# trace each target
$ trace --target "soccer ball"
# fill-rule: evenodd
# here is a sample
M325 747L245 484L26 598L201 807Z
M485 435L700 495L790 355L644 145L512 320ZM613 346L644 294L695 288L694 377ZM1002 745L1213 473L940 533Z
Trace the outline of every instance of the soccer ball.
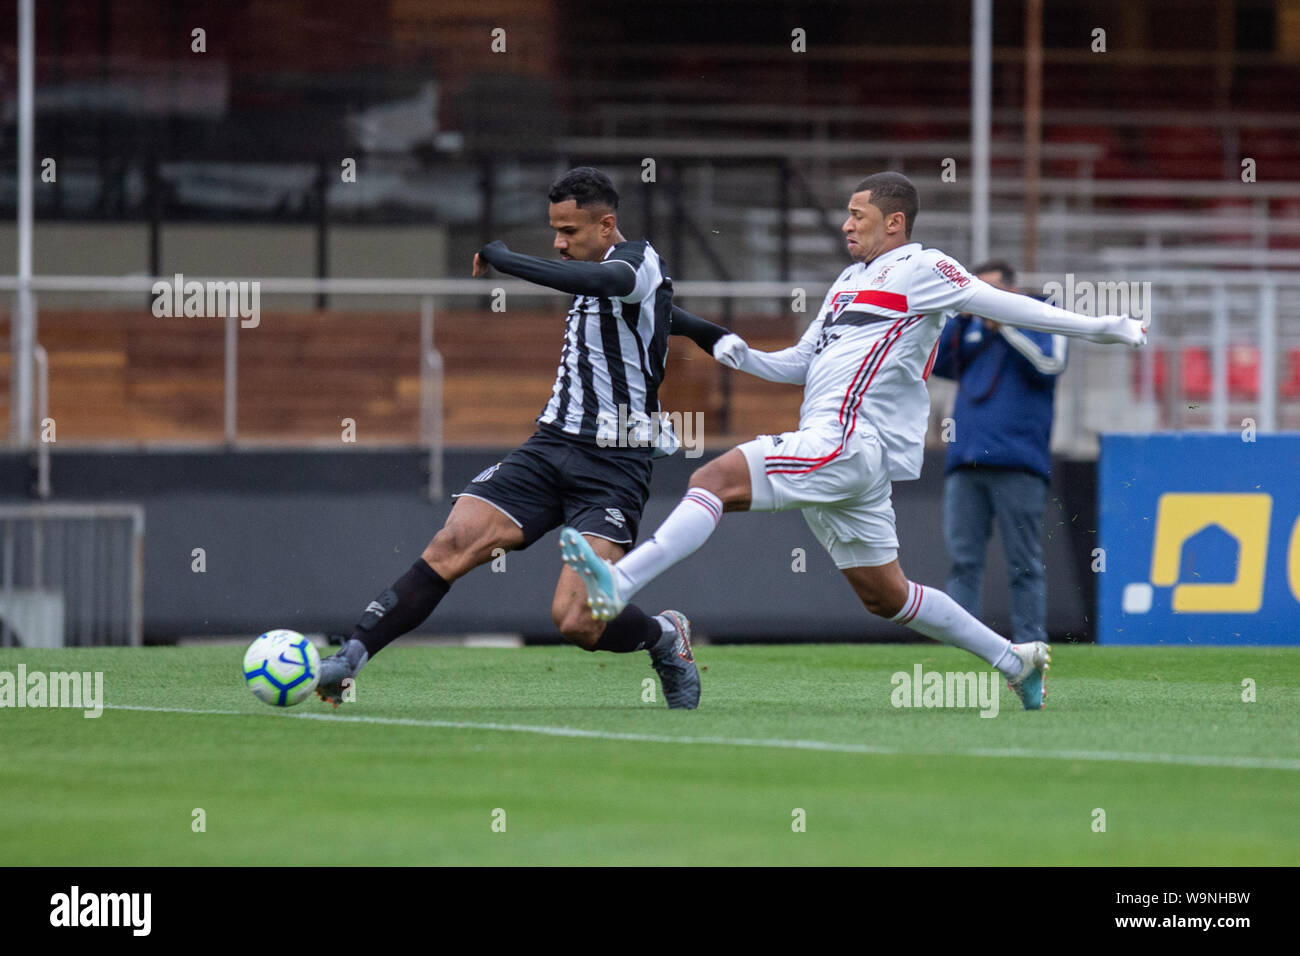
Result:
M272 706L286 707L294 705L309 697L316 687L320 676L320 656L314 645L300 633L291 630L277 629L261 634L248 648L243 661L243 674L249 688L258 699Z

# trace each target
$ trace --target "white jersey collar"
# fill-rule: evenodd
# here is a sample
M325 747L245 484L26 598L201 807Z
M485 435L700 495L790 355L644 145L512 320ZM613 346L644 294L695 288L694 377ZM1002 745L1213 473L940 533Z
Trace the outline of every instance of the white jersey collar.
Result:
M895 258L907 254L911 254L921 250L921 243L917 241L912 241L881 254L867 263L857 263L865 269L869 269L890 262Z

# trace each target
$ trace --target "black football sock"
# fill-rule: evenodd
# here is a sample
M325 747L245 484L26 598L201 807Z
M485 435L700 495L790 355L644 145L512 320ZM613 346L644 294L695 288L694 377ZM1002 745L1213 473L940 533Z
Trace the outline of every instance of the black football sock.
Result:
M629 605L615 618L607 624L594 649L619 653L625 653L652 648L660 639L663 633L663 627L657 618L649 616L638 607Z
M420 557L405 574L367 606L351 637L362 642L371 658L395 639L419 626L432 612L449 590L450 585Z

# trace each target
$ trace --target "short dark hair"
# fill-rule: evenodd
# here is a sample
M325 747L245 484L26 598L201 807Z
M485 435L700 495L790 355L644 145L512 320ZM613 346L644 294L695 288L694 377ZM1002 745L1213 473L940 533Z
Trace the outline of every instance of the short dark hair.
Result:
M618 210L619 197L609 176L599 169L587 166L573 168L551 185L548 194L549 203L559 203L572 199L580 209L594 206L605 206L613 210Z
M919 210L919 198L916 188L908 178L901 173L889 171L871 175L858 184L854 192L871 191L870 203L878 207L884 216L901 211L905 217L905 236L911 238L913 224Z
M1014 285L1016 280L1016 271L1006 260L989 260L969 270L972 275L979 275L990 272L996 272L1000 273L1004 282L1008 285Z

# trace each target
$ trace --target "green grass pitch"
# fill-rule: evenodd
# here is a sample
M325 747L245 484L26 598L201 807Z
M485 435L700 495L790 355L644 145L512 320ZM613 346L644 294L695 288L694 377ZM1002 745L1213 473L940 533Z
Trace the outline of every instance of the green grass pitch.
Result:
M982 662L954 649L929 645L700 647L704 695L700 711L679 712L642 701L643 679L654 677L645 655L587 654L569 647L515 649L403 648L400 644L380 655L360 676L356 701L335 711L316 699L282 712L254 700L239 675L242 647L0 651L0 671L103 671L107 710L96 720L69 709L0 709L0 865L850 864L1297 865L1300 854L1300 648L1054 648L1045 712L1024 713L1003 686L998 716L982 719L974 709L893 708L890 675L901 670L983 670ZM123 705L217 712L184 713L121 709ZM1256 701L1242 701L1245 678L1255 682ZM194 831L195 809L203 810L204 831Z

